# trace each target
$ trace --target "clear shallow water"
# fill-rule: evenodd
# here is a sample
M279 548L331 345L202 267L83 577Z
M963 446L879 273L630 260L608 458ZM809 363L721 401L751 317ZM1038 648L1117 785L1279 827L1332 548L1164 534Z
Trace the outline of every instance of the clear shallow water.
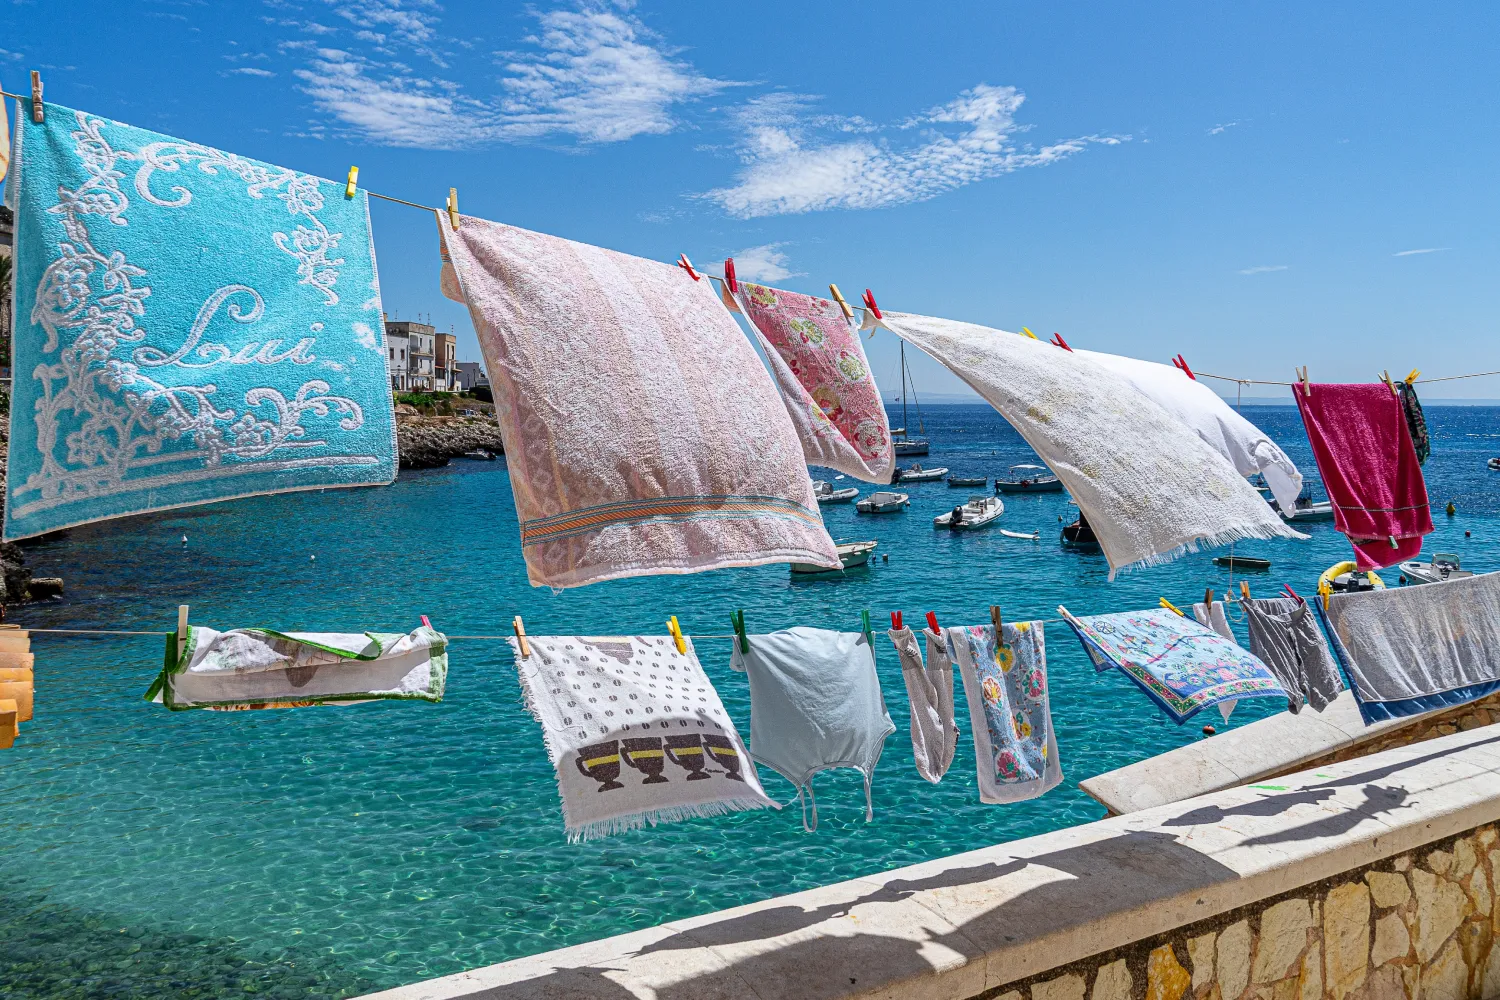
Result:
M36 638L37 710L0 774L0 994L30 997L351 996L1096 819L1104 812L1075 787L1078 780L1192 741L1213 711L1180 727L1168 722L1120 676L1096 676L1065 625L1048 625L1049 671L1065 784L1037 801L1007 807L978 804L967 725L950 775L937 787L919 779L911 762L906 698L895 657L883 639L877 645L886 700L897 726L875 777L875 822L864 824L860 781L853 771L819 777L820 830L804 835L795 809L681 823L576 846L566 844L551 772L537 727L523 709L509 651L501 642L454 641L446 703L232 714L167 712L140 699L161 661L160 637ZM889 559L840 580L792 582L784 566L615 582L554 595L526 585L504 462L404 473L393 488L275 496L93 526L29 551L37 574L66 577L65 600L16 610L12 619L33 626L170 630L184 601L202 624L336 630L411 628L423 612L449 634L501 634L519 612L532 632L659 633L672 613L690 633L728 633L728 611L743 607L752 632L804 624L857 630L863 607L882 630L892 608L954 624L987 620L987 605L1001 603L1008 619L1054 616L1059 602L1082 614L1191 601L1231 583L1206 552L1109 582L1103 558L1059 549L1059 518L1076 516L1063 495L1007 497L1002 526L1042 532L1040 542L933 531L929 520L968 495L939 483L911 485L911 511L889 518L858 517L850 506L823 509L835 538L877 538ZM1500 478L1483 461L1500 450L1500 409L1429 408L1434 453L1425 470L1434 506L1455 499L1459 516L1442 517L1426 551L1458 551L1473 570L1500 570ZM988 406L925 408L934 452L922 462L987 475L1034 457ZM1273 571L1249 576L1253 593L1272 594L1283 581L1310 593L1318 572L1350 551L1330 525L1312 525L1310 541L1242 544L1236 552L1273 559ZM743 733L748 733L748 687L728 669L729 641L701 639L697 651ZM1295 408L1245 409L1315 477ZM1234 726L1268 714L1273 704L1248 702L1234 714ZM763 768L767 790L785 801L790 787Z

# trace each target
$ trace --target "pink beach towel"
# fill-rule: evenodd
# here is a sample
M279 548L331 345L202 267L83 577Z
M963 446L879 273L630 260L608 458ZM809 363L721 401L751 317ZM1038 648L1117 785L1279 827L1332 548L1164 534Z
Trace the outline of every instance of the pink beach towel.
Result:
M1293 389L1324 485L1334 509L1336 529L1351 539L1359 569L1366 570L1390 566L1421 554L1422 537L1433 531L1428 494L1399 398L1385 384L1313 384L1310 397L1299 384Z
M506 450L529 578L535 586L570 587L615 578L784 562L839 568L840 560L820 517L794 428L759 358L706 280L695 281L681 268L466 216L443 236L485 355Z
M895 458L887 416L857 332L833 301L741 281L734 300L766 347L766 354L810 465L832 468L869 482L888 484L891 478Z

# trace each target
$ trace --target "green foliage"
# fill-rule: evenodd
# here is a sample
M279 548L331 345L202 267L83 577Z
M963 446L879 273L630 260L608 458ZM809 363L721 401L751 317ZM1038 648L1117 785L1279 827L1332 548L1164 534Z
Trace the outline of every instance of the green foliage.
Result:
M435 402L434 397L427 393L396 392L395 401L413 406L420 410L424 410L432 408Z

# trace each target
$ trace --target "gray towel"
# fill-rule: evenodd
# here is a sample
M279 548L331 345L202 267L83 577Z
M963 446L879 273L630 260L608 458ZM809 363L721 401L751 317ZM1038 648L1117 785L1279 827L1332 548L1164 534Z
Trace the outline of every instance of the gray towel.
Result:
M1311 609L1305 603L1289 598L1244 600L1252 654L1259 658L1277 678L1288 693L1288 709L1295 715L1305 703L1320 712L1343 690L1343 684L1325 639L1318 627Z

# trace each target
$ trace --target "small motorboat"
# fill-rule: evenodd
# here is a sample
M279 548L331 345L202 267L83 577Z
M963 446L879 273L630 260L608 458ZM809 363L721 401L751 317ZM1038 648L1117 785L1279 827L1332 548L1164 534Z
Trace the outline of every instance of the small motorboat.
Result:
M1487 468L1491 470L1500 470L1500 457L1493 457L1487 460Z
M1474 572L1461 569L1460 558L1457 554L1447 553L1435 553L1428 562L1414 560L1401 563L1402 581L1414 584L1440 583L1474 576Z
M857 487L851 487L835 490L827 481L812 481L813 489L816 500L820 504L839 504L852 502L858 495L859 491Z
M1047 467L1031 464L1021 464L1010 467L1010 479L995 478L995 490L997 494L1008 493L1027 493L1062 492L1063 486L1060 481Z
M832 569L804 563L790 563L790 572L795 575L806 576L843 573L843 571L867 566L870 555L878 545L878 541L862 541L858 542L842 542L835 544L842 565L842 569Z
M988 484L988 477L962 477L950 475L947 480L949 488L983 488Z
M1098 540L1085 518L1080 511L1079 518L1074 522L1065 526L1061 531L1061 540L1064 546L1084 550L1094 550L1099 548Z
M1213 564L1235 570L1265 571L1270 569L1272 565L1271 561L1264 558L1228 555L1214 557Z
M464 453L462 457L473 460L484 461L496 461L496 455L492 452L486 449L480 448L476 448Z
M1352 561L1342 561L1331 566L1320 575L1318 589L1319 594L1328 593L1359 592L1386 588L1385 581L1371 570L1362 574L1358 573L1356 563Z
M1330 500L1314 501L1309 493L1304 493L1297 498L1291 511L1284 510L1273 500L1268 501L1285 522L1292 523L1302 523L1334 520L1333 506Z
M1030 533L1017 532L1002 528L1001 527L1000 532L1003 536L1010 538L1037 541L1040 536L1039 531L1034 531Z
M1004 513L1004 503L997 497L984 495L971 496L967 502L955 508L950 512L939 515L933 519L934 528L946 528L956 531L975 530L988 526Z
M857 501L855 505L857 512L868 514L876 514L899 513L909 505L909 494L890 491L878 491Z
M898 472L897 483L934 481L941 480L949 471L947 467L940 467L932 469L925 469L919 464L915 464Z

